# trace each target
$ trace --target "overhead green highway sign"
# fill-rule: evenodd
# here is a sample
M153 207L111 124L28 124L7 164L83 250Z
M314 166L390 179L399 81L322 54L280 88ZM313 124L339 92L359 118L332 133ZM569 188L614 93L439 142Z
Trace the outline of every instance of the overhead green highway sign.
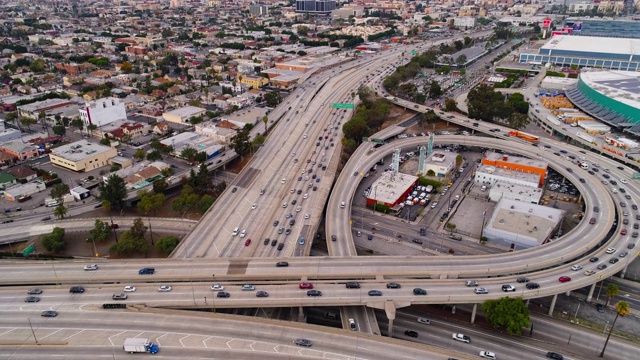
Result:
M335 108L348 109L354 109L354 104L340 103L333 103L333 107Z

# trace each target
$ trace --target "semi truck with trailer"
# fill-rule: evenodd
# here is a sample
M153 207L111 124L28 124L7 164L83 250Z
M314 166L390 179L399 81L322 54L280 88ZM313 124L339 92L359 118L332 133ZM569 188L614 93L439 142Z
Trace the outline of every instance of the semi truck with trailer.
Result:
M126 338L123 347L124 351L131 353L129 354L146 352L149 353L154 354L158 353L159 349L158 345L154 343L150 340L145 338Z
M508 132L509 135L512 136L518 137L526 141L536 144L539 142L539 137L534 135L515 130L513 130Z

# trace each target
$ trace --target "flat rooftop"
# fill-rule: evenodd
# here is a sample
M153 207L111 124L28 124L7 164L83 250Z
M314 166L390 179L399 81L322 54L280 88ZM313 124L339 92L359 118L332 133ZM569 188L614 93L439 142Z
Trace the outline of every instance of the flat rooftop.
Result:
M59 157L72 161L79 161L84 159L89 156L95 156L94 154L104 153L111 150L111 147L102 145L97 143L92 143L86 140L83 140L68 144L52 149L52 154Z
M553 50L560 50L582 52L605 53L629 55L631 54L635 55L640 54L640 39L617 38L582 36L553 36L541 49L550 49L553 56Z
M498 202L488 223L488 227L500 232L515 234L535 239L541 245L549 236L551 232L561 220L565 212L559 209L507 199L503 199Z
M640 73L637 72L625 71L592 69L590 70L581 72L580 79L586 84L594 90L606 96L624 104L640 109ZM640 39L638 39L638 44L640 47Z
M405 191L413 185L418 179L418 177L412 175L400 173L394 173L386 170L371 186L370 199L374 199L378 202L390 203L391 204L395 203Z
M177 109L166 112L166 114L173 115L183 118L192 116L197 113L206 111L206 109L198 107L192 106L186 106Z
M501 168L496 167L488 165L481 165L476 172L476 176L483 174L489 174L494 176L498 176L509 179L513 179L523 181L534 184L538 184L540 180L540 175L533 173L526 173L518 171Z
M485 154L485 159L491 161L504 161L515 164L524 165L537 168L545 169L549 166L547 162L532 159L513 155L509 155L501 153L493 152L489 152Z
M522 185L509 183L505 181L496 181L496 183L491 187L490 191L498 191L504 194L511 194L518 197L522 199L528 199L535 202L535 203L539 203L543 193L543 189L539 188L534 188Z

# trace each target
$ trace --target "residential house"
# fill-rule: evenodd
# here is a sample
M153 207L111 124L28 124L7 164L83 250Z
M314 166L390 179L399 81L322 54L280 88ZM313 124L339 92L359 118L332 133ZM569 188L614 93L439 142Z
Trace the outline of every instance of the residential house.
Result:
M5 189L13 185L17 184L17 181L15 177L11 174L7 172L1 171L0 172L0 189L4 190Z
M23 182L27 182L37 178L37 172L34 170L26 166L19 166L8 169L7 172L19 181Z
M168 122L162 122L155 125L152 131L156 134L160 136L163 136L169 134L172 130L172 129Z
M8 154L20 160L25 160L33 158L38 156L39 152L37 147L31 144L26 144L20 140L15 140L1 144L0 145L0 151Z

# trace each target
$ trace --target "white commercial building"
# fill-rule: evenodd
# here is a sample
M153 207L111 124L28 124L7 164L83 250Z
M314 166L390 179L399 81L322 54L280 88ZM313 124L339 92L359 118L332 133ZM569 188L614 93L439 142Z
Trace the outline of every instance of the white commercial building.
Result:
M510 184L520 185L531 188L537 188L539 183L540 177L537 173L526 173L515 170L511 170L487 165L480 165L476 171L476 174L474 180L476 184L485 185L492 187L499 181Z
M534 188L517 184L513 184L502 180L499 180L494 183L489 192L489 200L495 202L505 199L520 201L527 203L539 204L542 197L543 192L541 188Z
M188 122L191 117L196 117L204 115L206 111L206 109L198 107L192 106L186 106L181 108L180 108L163 113L163 118L167 121L178 123L184 123Z
M184 149L188 148L192 148L199 152L204 152L207 154L207 158L211 158L216 156L223 152L225 148L223 145L219 144L213 139L204 135L192 132L183 132L169 138L161 140L161 144L164 146L173 146L175 156L179 156Z
M366 201L368 206L373 206L373 204L379 204L387 206L391 208L398 204L402 203L405 197L410 193L414 186L418 184L418 177L411 175L386 171L371 185L371 191Z
M454 26L458 27L459 28L471 28L475 27L476 23L476 18L472 17L455 17L454 20Z
M507 199L503 199L498 202L493 213L487 222L482 234L485 237L492 243L517 249L529 248L543 244L549 241L553 236L559 227L565 212L562 210L544 206Z
M80 118L86 126L93 124L99 128L110 123L120 120L126 121L127 117L125 105L119 98L109 97L91 101L86 103L84 108L79 108Z
M432 170L437 177L444 177L448 174L454 169L455 165L455 160L458 154L459 153L453 152L447 152L435 151L431 154L431 158L427 157L425 160L424 168L425 174Z
M91 142L84 140L61 146L53 149L49 156L52 164L58 166L66 168L75 171L88 171L109 165L109 160L117 155L117 150L114 148Z

